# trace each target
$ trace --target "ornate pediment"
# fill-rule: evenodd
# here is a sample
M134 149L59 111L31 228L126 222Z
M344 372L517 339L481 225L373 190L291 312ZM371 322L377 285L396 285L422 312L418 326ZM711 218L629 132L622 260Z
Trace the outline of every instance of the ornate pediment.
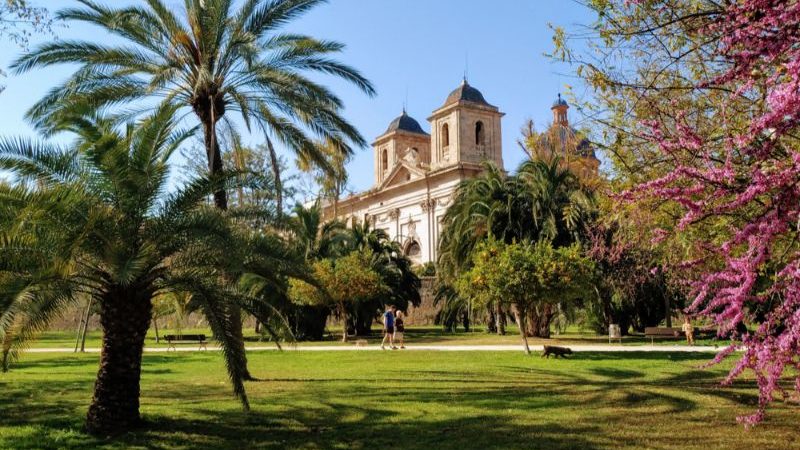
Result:
M404 159L397 162L397 163L389 174L379 186L378 189L380 190L390 186L402 184L412 180L424 177L426 171L420 167L416 167Z

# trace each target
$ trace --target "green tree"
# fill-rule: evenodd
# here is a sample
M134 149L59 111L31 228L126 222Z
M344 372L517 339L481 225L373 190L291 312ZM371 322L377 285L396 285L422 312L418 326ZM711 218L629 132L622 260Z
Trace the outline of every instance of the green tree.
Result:
M355 251L336 259L329 258L316 261L313 265L313 276L320 287L313 286L305 281L291 279L290 297L298 303L325 305L336 309L342 323L342 341L346 343L348 334L348 311L354 304L373 298L387 291L387 287L383 283L380 276L373 268L373 255L371 251Z
M592 220L594 209L594 194L569 167L562 164L559 156L545 159L535 159L523 162L515 175L508 175L495 166L487 163L483 174L478 177L464 181L457 189L453 203L444 215L444 229L440 242L438 263L441 283L452 285L457 277L473 265L472 256L478 245L491 239L506 243L545 240L557 247L570 245L579 241L586 224ZM529 335L549 337L549 313L542 317L535 316L539 310L529 309ZM502 319L502 305L493 305L497 318ZM450 301L459 301L457 296L447 295ZM441 292L453 292L446 289Z
M419 277L413 269L411 260L404 255L399 244L389 239L388 235L382 229L374 228L368 221L362 222L354 221L348 230L348 238L345 245L352 251L366 251L372 254L372 267L380 276L382 281L387 287L387 291L353 305L351 330L357 335L367 335L371 333L371 327L374 321L383 311L386 305L392 304L401 310L406 310L411 305L419 306L421 299L419 292L421 284Z
M177 104L192 111L202 125L210 173L217 174L224 169L217 133L217 124L225 119L227 111L237 111L248 128L253 126L262 131L270 152L274 155L273 138L282 142L304 159L328 168L327 161L309 136L309 132L342 144L339 149L348 150L347 141L359 146L366 144L363 138L339 113L343 102L330 91L306 76L314 72L333 75L350 82L370 95L375 94L372 85L354 69L329 57L343 49L343 44L280 31L286 25L319 4L323 0L247 0L235 11L231 0L187 0L182 11L175 11L160 0L147 0L147 6L105 7L88 0L80 0L84 7L63 9L56 14L59 19L96 25L125 43L117 45L88 41L58 40L41 45L15 61L11 68L18 74L34 68L62 64L76 64L80 66L70 78L47 94L27 114L38 125L46 129L64 112L97 110L116 104L147 100ZM221 189L215 195L215 203L223 210L227 205L226 193Z
M93 41L57 40L43 44L16 60L11 66L15 73L24 73L34 68L62 64L78 64L78 69L62 84L52 90L26 114L40 129L51 130L64 114L103 110L111 106L136 102L142 110L153 104L171 104L192 111L202 126L209 172L215 177L223 172L223 161L216 127L229 111L238 111L247 128L261 130L272 160L278 215L282 214L282 187L273 140L277 139L303 159L330 170L328 162L315 144L311 135L343 143L336 148L350 150L348 142L363 147L364 138L341 115L342 102L331 91L307 77L311 72L336 76L352 83L370 95L374 93L372 85L354 69L329 57L343 49L343 44L302 35L281 32L281 28L319 4L322 0L247 0L235 11L233 0L187 0L179 13L160 0L147 0L146 6L105 7L90 0L79 0L83 7L63 9L56 14L59 19L96 25L125 43L117 45ZM226 209L228 205L226 190L221 188L213 194L216 207ZM242 354L245 346L240 332Z
M494 302L511 306L522 337L525 351L530 354L527 338L526 318L530 316L530 310L540 310L536 316L541 317L553 310L556 305L567 305L584 296L590 289L594 269L592 262L583 256L578 245L555 248L547 241L506 244L498 241L490 240L479 245L473 255L472 268L459 276L455 286L459 294L474 301L479 306Z
M344 248L348 235L344 224L337 221L324 222L322 216L322 209L318 202L308 207L298 204L294 207L292 217L287 221L288 230L292 235L294 241L307 260L315 260L337 256Z
M91 295L99 306L103 336L100 363L86 425L91 434L107 435L123 432L140 424L139 407L141 363L145 335L151 321L154 297L171 292L187 292L203 312L222 350L235 393L248 409L243 380L246 371L236 333L237 324L226 306L233 301L257 315L257 307L232 285L221 282L219 274L228 270L230 253L242 245L225 212L203 206L203 201L225 180L198 178L171 194L167 194L170 156L192 131L178 131L173 108L163 108L138 123L119 129L111 121L94 117L76 117L66 122L64 129L78 135L74 143L65 149L31 141L7 139L0 141L0 167L14 174L16 182L0 191L4 203L0 213L0 300L0 336L4 340L4 365L15 358L25 342L83 294Z

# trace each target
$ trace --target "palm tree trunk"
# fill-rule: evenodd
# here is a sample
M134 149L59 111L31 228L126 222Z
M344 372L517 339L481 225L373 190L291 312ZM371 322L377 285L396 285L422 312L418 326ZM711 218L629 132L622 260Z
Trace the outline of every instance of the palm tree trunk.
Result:
M125 432L141 424L139 408L141 365L144 341L151 320L152 304L149 295L134 288L116 288L102 298L100 320L103 331L102 349L98 374L95 384L93 398L87 414L86 427L89 433L101 436L109 436Z
M222 162L221 153L216 133L215 123L215 117L212 110L207 116L207 120L200 116L203 121L204 131L204 135L210 175L214 176L223 174L224 170ZM243 334L240 308L232 303L227 305L228 310L232 323L234 323L233 337L241 348L240 354L243 355L242 367L244 367L244 379L250 381L254 380L247 367L247 362ZM227 194L224 188L214 193L214 198L215 206L221 210L227 210L228 206L227 198Z
M210 176L215 176L222 175L224 171L220 149L216 133L215 124L212 120L204 124L204 137L208 162L209 172ZM214 193L214 200L215 206L221 210L227 210L228 205L227 198L227 194L223 187Z
M528 342L526 328L524 321L525 321L525 312L521 313L518 307L515 307L514 310L515 317L523 342L524 348L526 355L531 355L530 348Z
M271 168L273 175L275 185L276 205L277 215L278 219L282 219L283 209L283 191L281 177L281 171L277 154L271 140L269 137L265 137L266 142L270 159Z

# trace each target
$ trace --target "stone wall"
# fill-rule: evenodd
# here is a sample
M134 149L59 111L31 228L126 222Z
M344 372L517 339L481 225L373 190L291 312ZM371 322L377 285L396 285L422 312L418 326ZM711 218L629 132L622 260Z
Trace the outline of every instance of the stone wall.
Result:
M419 307L410 307L407 313L406 325L434 325L436 315L440 308L434 305L434 285L435 277L421 277L421 290L420 288L421 303Z

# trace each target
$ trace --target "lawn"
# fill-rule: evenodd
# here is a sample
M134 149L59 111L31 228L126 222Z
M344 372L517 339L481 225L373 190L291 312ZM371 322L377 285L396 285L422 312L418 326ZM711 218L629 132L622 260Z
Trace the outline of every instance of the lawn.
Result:
M261 352L250 352L251 370L264 381L247 383L253 410L245 415L231 393L218 352L145 355L142 388L142 413L150 423L146 429L107 441L88 437L79 431L91 393L97 362L97 354L27 354L8 374L0 374L0 448L154 448L158 449L341 448L410 448L431 449L495 448L596 449L685 448L709 449L800 448L797 406L777 403L765 423L748 432L735 422L735 415L753 411L757 395L752 383L740 382L732 388L719 388L717 384L725 369L698 370L709 354L623 353L577 353L572 360L549 360L506 352Z

